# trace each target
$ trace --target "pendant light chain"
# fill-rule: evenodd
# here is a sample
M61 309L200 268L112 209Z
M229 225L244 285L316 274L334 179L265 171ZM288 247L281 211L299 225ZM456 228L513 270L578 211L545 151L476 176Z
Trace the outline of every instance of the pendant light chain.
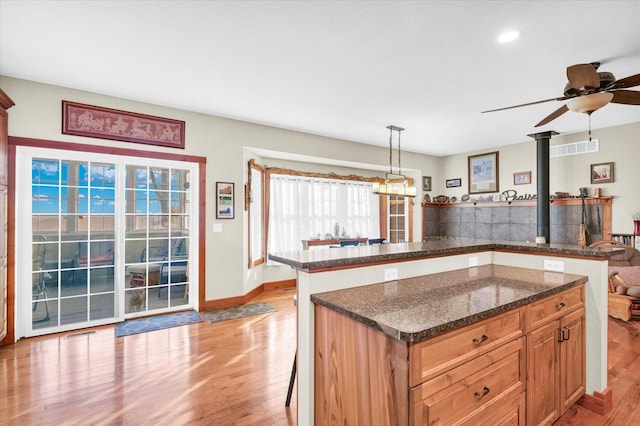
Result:
M400 146L401 130L399 129L397 129L398 135L398 174L401 175L402 175L401 164L401 144Z

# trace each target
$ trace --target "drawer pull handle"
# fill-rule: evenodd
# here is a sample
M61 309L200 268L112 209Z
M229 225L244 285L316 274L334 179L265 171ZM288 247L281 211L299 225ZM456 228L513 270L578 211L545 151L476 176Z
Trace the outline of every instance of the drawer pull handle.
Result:
M566 306L567 305L563 302L561 302L555 306L557 307L555 308L560 309Z
M481 398L487 395L490 391L490 389L489 388L485 386L481 392L475 391L474 394L476 397Z
M479 344L487 340L488 338L488 336L483 334L481 337L482 338L473 338L472 340L474 344Z

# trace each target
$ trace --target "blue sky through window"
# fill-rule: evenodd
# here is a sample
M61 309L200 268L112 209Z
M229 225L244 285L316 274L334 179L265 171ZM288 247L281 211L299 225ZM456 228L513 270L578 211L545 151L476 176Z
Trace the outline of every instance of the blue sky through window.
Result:
M41 214L52 213L66 213L71 212L81 214L93 213L98 214L113 214L115 210L115 164L91 164L84 162L62 161L43 159L32 159L32 212ZM74 202L75 206L69 205L69 201Z

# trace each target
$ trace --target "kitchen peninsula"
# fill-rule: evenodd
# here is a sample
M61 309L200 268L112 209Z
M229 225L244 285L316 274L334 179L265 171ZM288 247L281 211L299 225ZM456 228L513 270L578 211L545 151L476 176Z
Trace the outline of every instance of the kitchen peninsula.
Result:
M378 246L363 246L269 254L270 259L289 265L297 270L298 322L298 424L314 424L314 362L316 327L316 306L312 301L316 294L386 282L388 289L406 284L406 279L459 270L475 270L481 272L485 266L492 265L530 269L544 272L545 266L561 269L566 273L547 273L547 280L556 280L566 284L565 274L571 274L589 277L584 286L583 300L586 323L586 367L585 398L590 408L604 411L609 394L607 390L607 284L607 260L613 253L605 249L601 249L549 244L542 245L501 241L458 239L445 239L420 243L390 244ZM574 277L571 281L574 285L580 280ZM419 306L420 298L415 296L414 301Z

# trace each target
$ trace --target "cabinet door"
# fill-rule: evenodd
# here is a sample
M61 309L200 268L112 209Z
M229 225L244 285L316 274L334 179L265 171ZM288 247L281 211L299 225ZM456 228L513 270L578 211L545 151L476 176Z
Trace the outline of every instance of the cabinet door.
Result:
M557 357L559 330L559 321L555 321L529 333L527 343L527 425L550 424L559 417L559 369Z
M584 309L580 309L568 315L561 320L561 332L563 340L560 344L560 384L561 414L572 406L585 393L585 377L586 365L585 342L585 320Z
M0 342L4 339L7 333L7 279L6 268L7 270L6 254L7 244L6 246L7 228L7 188L0 185L0 232L3 236L2 241L0 244Z

